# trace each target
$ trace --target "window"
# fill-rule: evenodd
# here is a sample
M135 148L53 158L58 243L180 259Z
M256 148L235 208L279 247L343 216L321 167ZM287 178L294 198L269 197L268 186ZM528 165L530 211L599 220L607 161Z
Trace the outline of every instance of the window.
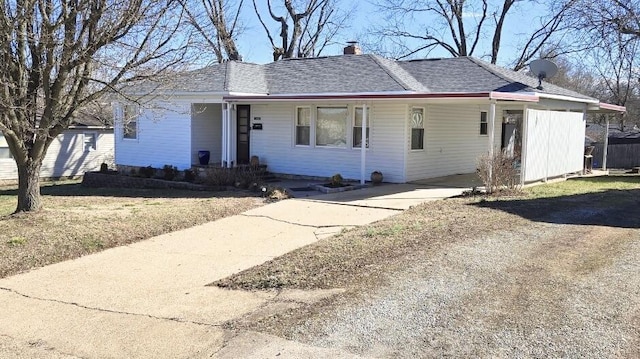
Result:
M347 125L348 111L347 107L317 107L316 128L316 146L339 147L346 147L347 139Z
M10 159L12 158L8 144L6 140L2 134L0 132L0 159Z
M97 133L93 132L87 132L83 134L84 140L84 150L85 152L94 151L97 149Z
M480 115L480 135L487 135L488 133L487 113L488 112L481 112Z
M353 144L352 144L354 148L361 148L362 144L362 130L363 108L361 107L356 107L355 109L353 131ZM369 140L370 120L369 111L367 111L366 126L366 132L365 147L369 149Z
M125 105L124 109L123 128L123 139L137 139L137 134L138 130L137 126L138 112L137 106L133 105Z
M419 150L424 149L424 108L412 108L410 121L411 127L411 150Z
M296 122L295 145L301 145L308 146L310 143L310 126L311 122L310 115L310 108L306 107L298 107L297 110Z

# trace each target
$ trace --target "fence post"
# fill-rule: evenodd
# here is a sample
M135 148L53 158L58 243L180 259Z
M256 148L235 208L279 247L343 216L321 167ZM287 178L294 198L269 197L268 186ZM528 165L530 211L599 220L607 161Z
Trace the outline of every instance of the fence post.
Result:
M608 146L609 126L609 115L605 115L606 117L606 123L604 140L603 153L602 166L602 170L605 171L607 170L607 158Z

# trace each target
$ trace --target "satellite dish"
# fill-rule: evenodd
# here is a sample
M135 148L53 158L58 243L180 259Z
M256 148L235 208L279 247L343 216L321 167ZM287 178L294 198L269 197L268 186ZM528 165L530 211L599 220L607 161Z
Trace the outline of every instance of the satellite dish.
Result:
M542 81L547 78L553 77L557 73L558 69L557 65L549 60L545 59L539 59L532 61L529 65L531 72L538 78L539 82L537 89L542 90Z

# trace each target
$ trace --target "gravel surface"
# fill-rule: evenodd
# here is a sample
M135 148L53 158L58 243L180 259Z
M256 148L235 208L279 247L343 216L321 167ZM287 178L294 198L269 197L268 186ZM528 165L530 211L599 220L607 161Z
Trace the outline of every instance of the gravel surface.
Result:
M588 358L639 357L640 317L640 232L636 229L540 223L533 223L529 226L506 232L496 232L476 240L453 244L423 256L404 270L390 276L389 284L360 295L357 301L346 301L310 319L290 332L291 338L318 346L340 348L368 356L381 357L583 357Z

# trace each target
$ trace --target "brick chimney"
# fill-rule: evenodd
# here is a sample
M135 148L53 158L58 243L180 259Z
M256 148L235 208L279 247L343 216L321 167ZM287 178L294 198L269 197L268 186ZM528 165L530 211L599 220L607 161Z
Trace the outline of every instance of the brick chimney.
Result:
M360 55L362 54L362 50L359 46L357 41L349 41L347 46L344 49L344 55Z

